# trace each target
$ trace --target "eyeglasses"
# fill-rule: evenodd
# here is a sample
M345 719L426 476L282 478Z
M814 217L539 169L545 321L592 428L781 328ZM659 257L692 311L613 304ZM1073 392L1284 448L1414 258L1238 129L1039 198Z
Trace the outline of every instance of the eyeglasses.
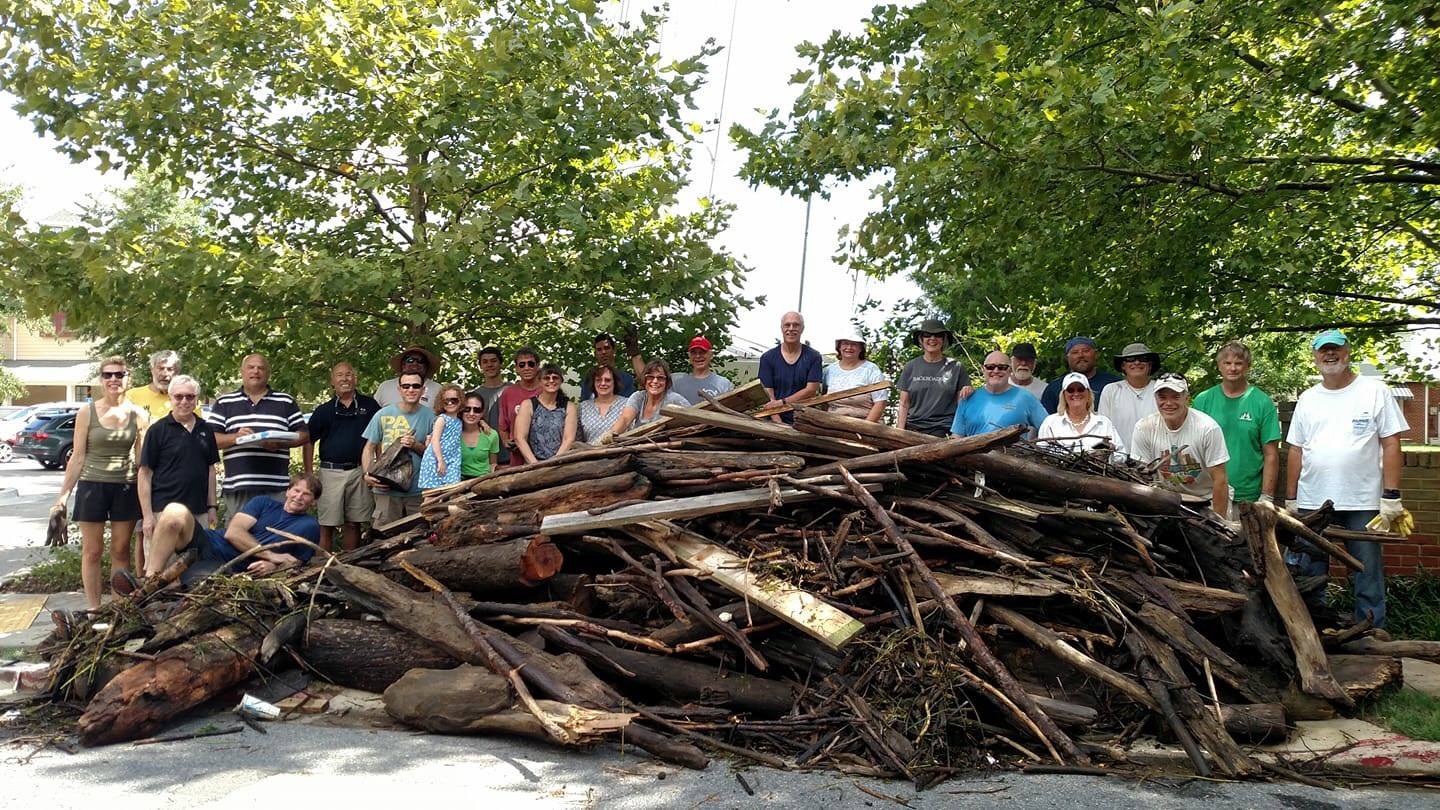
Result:
M943 333L928 332L920 332L920 339L941 338L945 337Z
M534 360L516 360L515 364L517 368L535 367L538 365L538 361Z
M541 379L545 382L560 382L562 379L561 375L555 374L545 374Z
M485 413L485 408L472 406L468 406L462 409L462 413L482 415Z
M460 402L459 398L452 397L448 397L443 400L444 404L448 405L452 405L457 404Z
M657 375L648 375L643 379L647 382L653 381L666 382L668 378L664 375L655 374Z
M172 393L171 396L175 401L180 402L194 401L198 399L197 394L178 394Z
M402 363L408 364L419 363L425 363L427 362L424 357L415 355L407 355L402 358Z
M99 376L103 379L123 379L128 375L128 371L102 371Z
M1007 364L986 364L982 367L987 371L1006 371L1010 370L1011 366Z
M401 383L397 386L401 389L407 390L424 389L424 384L422 383Z

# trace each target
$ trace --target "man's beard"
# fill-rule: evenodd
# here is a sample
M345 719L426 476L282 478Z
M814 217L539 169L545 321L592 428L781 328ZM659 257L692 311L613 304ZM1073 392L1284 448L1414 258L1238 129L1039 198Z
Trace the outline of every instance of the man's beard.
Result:
M1327 362L1323 361L1317 364L1318 368L1322 375L1331 376L1342 374L1348 367L1348 363L1338 360Z
M1018 384L1025 385L1033 379L1033 370L1027 369L1017 369L1012 369L1011 377L1012 381Z

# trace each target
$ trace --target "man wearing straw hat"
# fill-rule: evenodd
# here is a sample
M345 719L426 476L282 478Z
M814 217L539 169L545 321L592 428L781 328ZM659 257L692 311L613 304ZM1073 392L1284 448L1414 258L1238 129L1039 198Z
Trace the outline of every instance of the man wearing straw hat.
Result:
M433 404L441 389L440 384L433 379L440 365L440 360L435 353L421 346L410 346L391 357L390 366L397 375L381 383L373 396L381 407L401 404L402 399L398 383L400 374L418 373L424 378L425 384L419 404L423 408L433 409Z

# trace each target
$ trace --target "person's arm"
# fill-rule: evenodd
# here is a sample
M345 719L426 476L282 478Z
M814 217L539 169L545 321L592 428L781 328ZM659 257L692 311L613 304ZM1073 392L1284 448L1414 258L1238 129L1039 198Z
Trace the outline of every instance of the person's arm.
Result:
M629 404L628 399L627 402L622 408L620 415L610 428L602 436L602 443L605 436L617 436L624 433L635 420L638 416L638 409Z
M566 416L563 431L562 441L555 455L563 454L571 449L575 442L578 429L578 408L574 402L568 402L566 410Z
M445 425L443 415L436 420L430 436L428 444L436 460L436 475L445 476L447 467L441 447L441 438Z
M786 404L792 404L802 402L815 396L819 393L821 386L820 381L813 381L807 383L802 389L780 400Z
M257 518L242 511L230 519L224 537L227 542L239 552L243 553L262 545L251 532L257 522ZM280 552L260 550L253 555L257 559L248 565L246 571L257 574L266 574L285 566L299 564L300 560L296 557Z
M1290 443L1287 454L1287 465L1286 500L1288 505L1294 508L1294 503L1298 495L1298 484L1300 477L1303 460L1303 449L1296 444Z
M502 400L508 388L496 395L496 406L497 418L495 427L499 433L502 446L506 448L514 448L514 443L512 429L512 422L513 414L504 409Z
M899 400L897 408L895 427L900 430L905 430L908 413L910 397L909 392L901 390L899 394Z
M217 523L218 519L217 514L217 494L215 490L216 486L217 472L213 464L207 467L207 484L206 488L207 496L206 502L207 506L206 517L207 515L207 527L214 527Z
M142 513L142 533L147 537L152 537L155 523L152 502L152 479L153 473L150 467L141 465L138 469L136 483L137 493Z
M1223 519L1228 519L1229 503L1229 489L1227 473L1225 463L1221 463L1207 469L1212 478L1212 510Z
M528 399L522 402L516 415L514 427L514 436L515 446L527 463L534 464L538 462L528 442L528 433L531 423L533 408L532 401Z
M136 413L136 435L132 450L132 457L137 466L141 458L144 442L150 423L148 411L135 405L130 405Z
M302 450L302 454L303 470L306 475L310 475L314 474L314 458L316 441L310 440L305 443Z
M89 415L83 407L76 415L71 457L68 462L62 484L52 511L63 509L70 491L75 487L84 463L88 442Z
M877 423L881 421L887 403L887 399L873 399L871 407L865 418L868 422Z
M1262 444L1262 479L1260 493L1262 497L1273 497L1278 479L1279 460L1278 440Z
M1384 489L1396 490L1400 489L1403 463L1399 433L1380 439L1380 443L1382 454L1382 485Z
M377 442L367 439L361 453L361 466L364 473L364 480L373 487L382 491L388 491L389 487L370 474L370 472L380 448Z

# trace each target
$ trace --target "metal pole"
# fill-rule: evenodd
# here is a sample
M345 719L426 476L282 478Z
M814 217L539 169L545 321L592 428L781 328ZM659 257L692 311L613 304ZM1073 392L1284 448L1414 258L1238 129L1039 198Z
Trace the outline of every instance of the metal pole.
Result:
M713 197L713 191L719 154L722 143L724 131L723 127L725 103L728 92L728 80L734 49L733 45L735 32L736 21L738 17L738 0L732 4L732 17L730 25L729 39L726 48L726 61L722 81L721 96L717 121L717 129L714 148L711 155L712 161L710 181L707 190L707 197Z
M800 269L799 293L796 311L803 312L803 301L805 282L805 275L808 253L808 235L810 227L812 196L807 196L804 229L802 244L802 253Z

